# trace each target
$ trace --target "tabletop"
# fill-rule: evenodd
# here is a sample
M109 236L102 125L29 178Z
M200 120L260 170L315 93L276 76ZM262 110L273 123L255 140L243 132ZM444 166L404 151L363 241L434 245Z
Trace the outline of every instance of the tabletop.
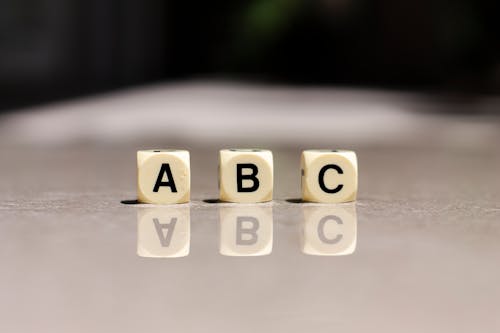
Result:
M6 332L129 332L163 330L178 332L212 331L283 332L364 332L371 330L390 332L470 332L480 328L488 333L500 330L498 311L500 304L500 179L500 119L494 112L500 108L499 98L449 99L415 93L338 88L264 86L222 82L186 82L151 86L39 106L2 115L0 119L1 184L0 201L0 255L3 267L0 277L0 330ZM359 192L357 202L333 205L302 203L300 199L300 152L308 148L339 148L356 150L359 166ZM217 150L230 147L261 147L274 151L275 192L273 202L258 204L231 204L218 202L217 173ZM147 148L181 148L190 150L192 180L191 203L178 205L149 205L136 203L136 150ZM238 215L247 218L247 224L236 224Z

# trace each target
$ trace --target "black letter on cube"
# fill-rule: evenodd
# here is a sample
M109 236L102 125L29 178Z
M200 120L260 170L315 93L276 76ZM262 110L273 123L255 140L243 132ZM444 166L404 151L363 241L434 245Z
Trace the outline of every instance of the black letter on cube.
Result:
M343 170L338 166L334 164L330 164L323 166L320 171L318 176L318 180L320 187L324 192L329 193L336 193L340 191L343 187L342 183L336 187L337 188L331 189L327 188L324 182L324 175L328 169L332 169L336 170L339 174L343 174Z
M158 192L161 185L162 186L166 186L170 187L172 192L177 192L176 186L172 175L170 167L168 163L162 163L161 168L159 173L154 187L153 192ZM162 181L163 177L163 173L167 175L167 181L166 182Z
M258 169L256 165L254 164L249 163L245 163L243 164L238 164L236 165L237 169L237 191L240 192L252 192L256 191L259 187L260 184L258 179L256 176L258 173ZM245 179L252 180L254 184L250 187L243 187L243 180ZM247 175L243 175L242 172L244 168L252 170L252 174Z

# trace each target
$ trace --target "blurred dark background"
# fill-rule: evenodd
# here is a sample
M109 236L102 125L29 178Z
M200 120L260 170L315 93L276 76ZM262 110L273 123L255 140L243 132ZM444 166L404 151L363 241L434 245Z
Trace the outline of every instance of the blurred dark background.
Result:
M58 99L111 90L150 82L197 78L238 79L272 83L363 86L403 90L407 89L464 94L496 94L500 92L500 7L498 1L446 0L398 1L394 0L333 0L173 1L23 0L0 0L0 110Z

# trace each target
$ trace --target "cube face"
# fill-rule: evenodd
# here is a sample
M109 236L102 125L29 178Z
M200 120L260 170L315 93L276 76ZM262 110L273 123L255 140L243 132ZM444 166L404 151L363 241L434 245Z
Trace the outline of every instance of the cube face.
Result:
M307 150L302 152L301 161L301 176L302 198L305 201L323 203L336 203L347 202L356 200L358 181L357 158L355 152L344 150Z
M219 211L219 225L220 239L219 248L220 254L227 256L261 256L270 254L272 252L273 238L273 228L272 207L259 207L254 205L246 206L242 207L221 207Z
M137 186L138 197L138 201L143 203L162 204L184 203L189 201L190 197L190 159L189 152L185 150L142 150L137 152L138 182Z
M169 207L142 208L138 210L137 221L137 255L142 257L157 258L168 258L183 257L189 255L190 243L190 211L187 205L182 206Z
M272 200L273 194L273 157L272 152L268 150L252 149L224 149L219 152L219 176L220 200L229 202L252 203L264 202Z
M333 256L348 255L353 253L356 247L357 233L357 221L355 204L351 203L345 205L325 206L309 206L303 207L303 214L304 218L302 232L302 252L309 255Z

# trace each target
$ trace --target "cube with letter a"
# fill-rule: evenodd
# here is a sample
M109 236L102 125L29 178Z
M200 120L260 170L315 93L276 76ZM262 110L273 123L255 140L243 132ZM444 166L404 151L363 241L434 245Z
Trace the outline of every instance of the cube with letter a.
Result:
M184 150L178 150L165 149L161 150L141 150L137 152L138 183L137 183L138 201L142 203L164 204L184 203L190 201L190 156L188 151Z
M358 181L358 175L357 158L354 151L342 150L306 150L302 152L301 161L301 177L302 197L303 201L323 203L336 203L347 202L356 200Z
M220 200L229 202L252 203L271 201L273 196L273 156L271 151L259 149L224 149L219 151L219 178Z

